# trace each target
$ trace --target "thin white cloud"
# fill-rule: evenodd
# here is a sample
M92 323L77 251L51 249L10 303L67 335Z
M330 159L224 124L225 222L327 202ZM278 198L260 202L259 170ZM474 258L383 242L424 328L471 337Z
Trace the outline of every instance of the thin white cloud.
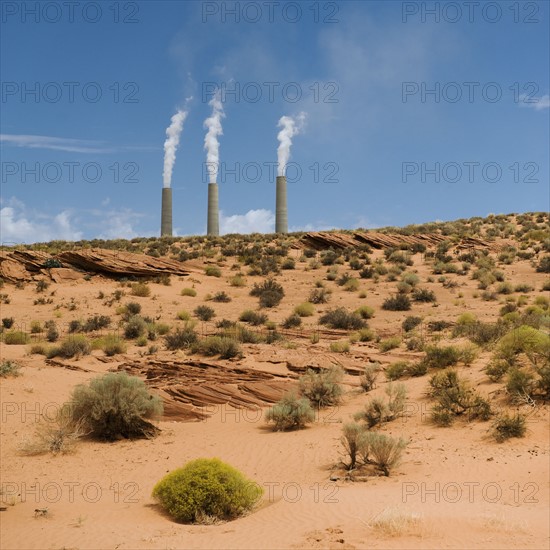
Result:
M136 146L105 146L104 142L99 141L75 139L71 138L62 138L50 136L36 135L12 134L0 134L0 143L23 148L55 150L69 152L82 153L101 154L135 150L144 151L153 151L157 148Z
M522 93L519 97L520 101L519 103L521 107L525 107L532 108L538 111L550 108L550 95L547 94L540 97L532 97Z
M220 234L226 234L274 233L275 225L275 215L272 211L264 209L249 210L246 214L238 215L225 216L223 212L220 212Z

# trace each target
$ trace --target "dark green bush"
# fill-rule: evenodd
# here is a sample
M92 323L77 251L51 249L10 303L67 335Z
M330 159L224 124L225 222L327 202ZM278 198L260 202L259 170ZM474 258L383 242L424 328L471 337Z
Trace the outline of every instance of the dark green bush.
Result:
M285 294L282 286L272 279L267 279L261 284L255 283L250 293L251 296L259 297L260 307L265 307L269 308L277 306L281 301Z
M221 359L228 359L243 355L238 341L230 337L224 336L207 336L207 337L194 343L191 347L191 352L209 356L219 355Z
M421 288L413 290L412 295L413 300L417 302L423 302L427 303L436 302L437 300L435 293L433 291L426 289L422 289Z
M426 364L428 368L445 368L456 364L460 361L461 357L460 349L454 346L429 346L424 349L426 354L423 360Z
M403 322L402 323L402 327L405 332L409 332L415 328L420 324L422 323L422 319L421 317L413 316L407 316Z
M299 327L302 323L302 319L301 318L298 314L294 313L285 318L281 324L283 328L288 329Z
M493 424L493 435L498 442L502 442L513 437L521 438L525 436L526 430L526 417L517 412L512 417L508 414L503 414L497 418Z
M396 295L385 299L382 305L382 309L392 311L406 311L411 309L411 302L407 295L401 294Z
M175 470L168 474L154 487L152 496L157 499L170 516L178 522L185 523L211 523L212 519L219 520L231 520L251 510L264 493L260 486L244 477L239 471L216 458L212 459L206 459L202 458L191 461L182 468Z
M208 306L204 305L200 305L194 309L194 313L197 318L205 322L210 320L215 317L215 313L214 309Z
M267 315L262 313L256 312L252 310L246 310L240 315L239 320L245 322L251 325L256 326L263 325L268 319Z
M12 328L12 327L14 323L14 318L12 317L8 317L10 318L2 318L2 324L3 328L8 329Z
M360 329L366 326L365 322L358 314L350 312L344 308L338 308L336 309L330 310L320 317L319 322L332 328L336 329L355 330Z
M137 338L141 336L146 332L147 328L147 324L145 320L141 317L139 315L135 315L130 318L124 328L124 337L127 339L132 339Z
M168 333L165 337L165 344L168 350L174 351L175 350L188 348L198 340L198 336L194 328L194 324L192 323L186 322L184 326L177 328L173 333Z
M150 437L156 435L160 431L147 420L155 417L161 414L163 409L162 400L158 397L150 394L143 381L138 378L130 376L123 373L109 373L94 379L87 385L79 385L74 390L67 409L74 423L80 425L94 437L105 440L114 441L120 438L129 438Z
M49 349L47 353L48 358L58 357L67 358L71 358L76 356L87 355L91 352L91 345L87 338L83 335L71 335L64 340L60 345Z

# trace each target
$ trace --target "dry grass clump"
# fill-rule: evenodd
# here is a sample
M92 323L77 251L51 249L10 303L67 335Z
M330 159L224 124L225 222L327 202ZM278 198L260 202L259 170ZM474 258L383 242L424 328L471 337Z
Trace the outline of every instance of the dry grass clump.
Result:
M197 293L197 291L193 288L183 288L180 293L181 297L182 296L196 297Z
M344 375L343 368L335 366L318 372L308 369L305 374L299 378L299 385L301 393L313 403L318 408L328 407L338 403L343 393L341 382Z
M21 368L19 364L13 361L5 360L0 363L0 377L5 378L10 377L8 376L15 377L20 376L20 368Z
M146 283L132 283L131 286L131 292L130 290L131 295L139 297L149 297L151 294L151 290L148 284Z
M306 398L300 398L294 393L288 393L272 407L266 413L265 419L269 423L273 423L273 429L276 431L284 431L294 429L302 429L309 423L313 422L315 418L315 413L311 406L310 401Z
M397 384L389 383L385 390L387 396L387 400L381 397L375 397L366 403L364 410L359 412L354 415L354 419L358 421L362 420L366 422L369 428L388 422L395 420L399 415L403 414L407 392L405 385L401 383Z

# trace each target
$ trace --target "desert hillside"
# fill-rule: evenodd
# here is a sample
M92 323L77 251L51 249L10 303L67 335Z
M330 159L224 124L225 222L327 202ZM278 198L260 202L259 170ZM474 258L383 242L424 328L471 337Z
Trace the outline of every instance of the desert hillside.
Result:
M548 214L528 212L370 231L148 239L124 241L51 242L0 250L1 304L1 547L5 549L326 548L337 549L388 548L548 548L550 492L550 234ZM148 438L121 438L110 442L62 429L58 414L76 387L109 372L126 372L141 379L163 403L163 414L152 422L158 430ZM251 512L229 522L176 523L150 494L162 476L194 459L217 457L235 467L263 489L263 496ZM288 393L305 394L306 378L329 372L343 392L325 407L312 402L315 418L301 429L274 430L265 413ZM401 445L401 458L385 468L375 460L351 464L342 434L350 422Z

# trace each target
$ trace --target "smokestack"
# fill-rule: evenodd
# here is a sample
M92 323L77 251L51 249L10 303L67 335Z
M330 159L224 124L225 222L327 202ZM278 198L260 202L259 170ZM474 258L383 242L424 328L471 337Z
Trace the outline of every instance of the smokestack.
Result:
M172 189L169 187L164 187L162 190L161 222L161 236L172 236Z
M219 236L219 210L218 187L217 183L209 183L208 188L208 201L207 224L207 236Z
M275 229L276 233L282 233L284 234L288 233L288 223L287 200L287 184L285 176L277 176L276 181L276 224Z

